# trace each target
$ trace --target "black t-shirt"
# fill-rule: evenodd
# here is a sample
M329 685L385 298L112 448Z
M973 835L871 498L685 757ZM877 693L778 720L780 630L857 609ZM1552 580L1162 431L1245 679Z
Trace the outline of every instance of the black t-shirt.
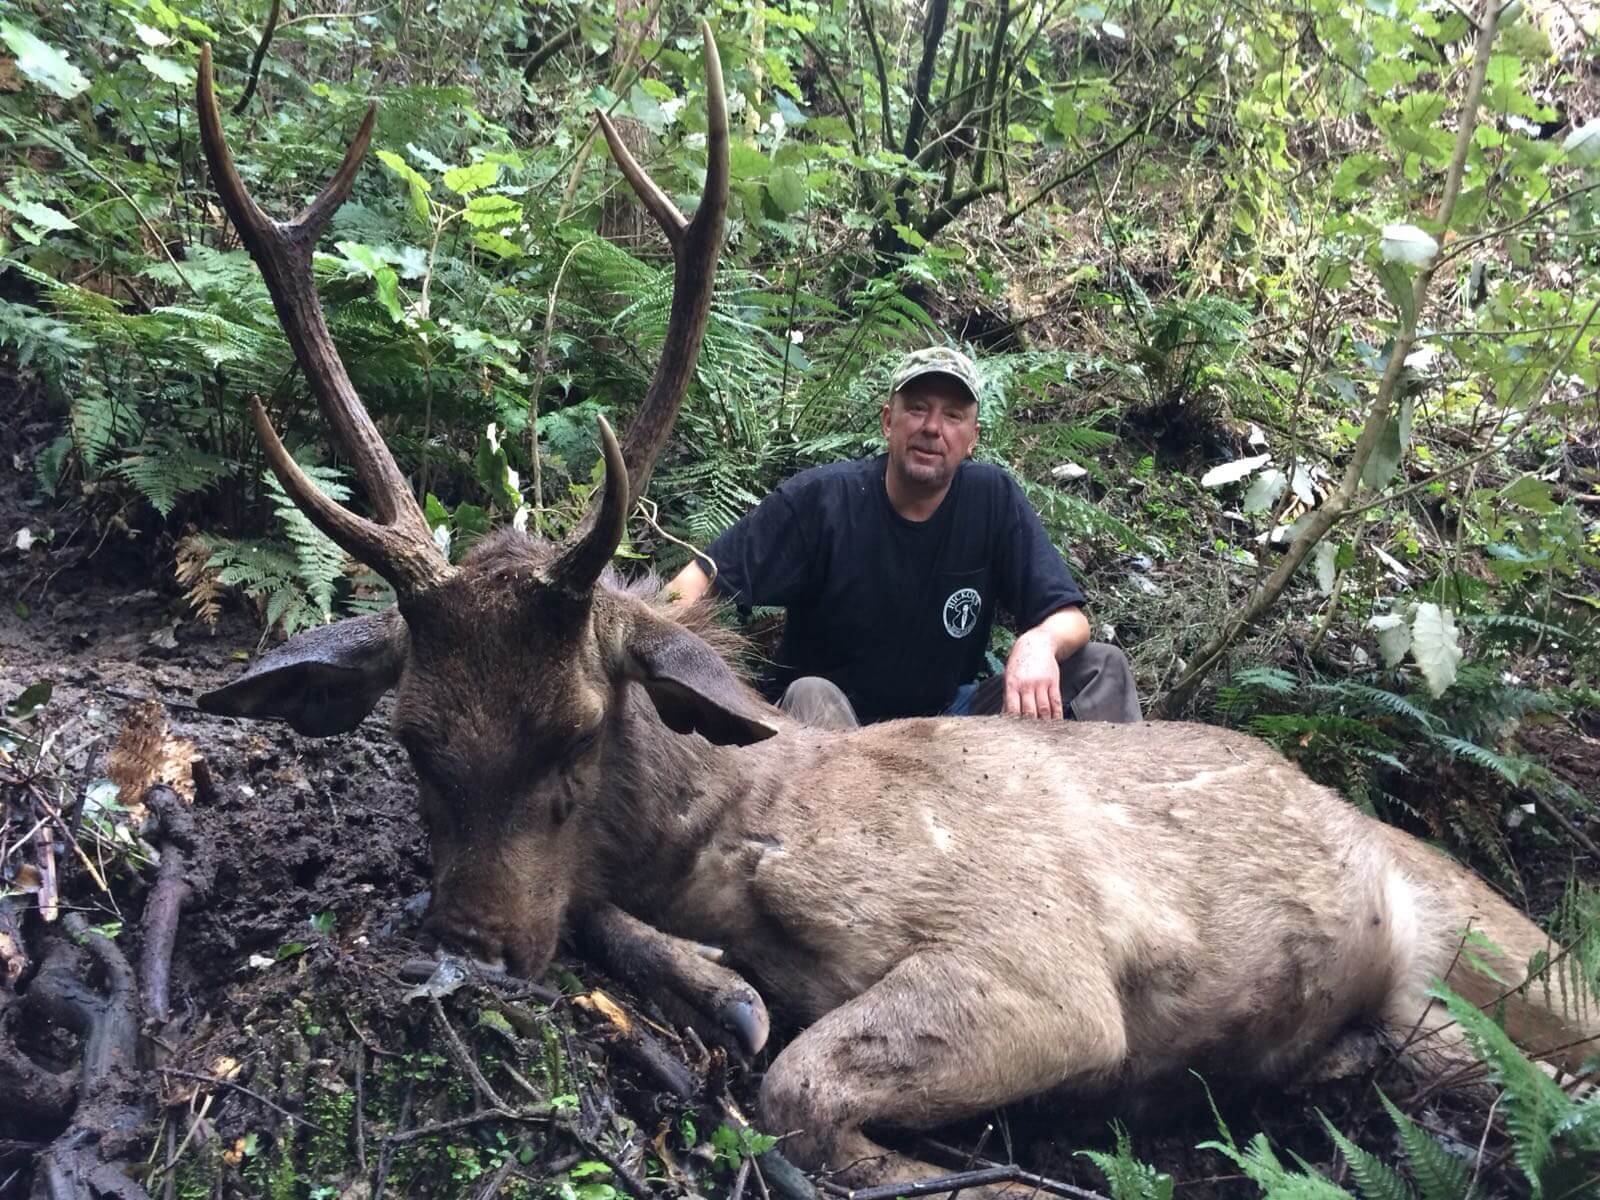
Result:
M999 467L967 461L961 464L940 507L924 522L909 521L894 510L885 487L886 456L810 469L787 480L706 549L717 568L715 590L740 606L782 606L788 611L777 663L780 686L802 675L823 675L843 688L863 722L939 713L948 707L958 686L975 678L983 664L997 605L1013 615L1021 629L1031 628L1053 612L1085 599L1015 481Z

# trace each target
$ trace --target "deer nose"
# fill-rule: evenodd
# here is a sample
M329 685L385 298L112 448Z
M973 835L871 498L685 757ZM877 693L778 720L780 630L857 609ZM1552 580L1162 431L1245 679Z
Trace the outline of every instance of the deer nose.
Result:
M424 924L424 931L434 939L442 950L471 960L482 970L493 973L504 973L507 964L502 939L472 921L453 917L447 913L436 911L429 914Z

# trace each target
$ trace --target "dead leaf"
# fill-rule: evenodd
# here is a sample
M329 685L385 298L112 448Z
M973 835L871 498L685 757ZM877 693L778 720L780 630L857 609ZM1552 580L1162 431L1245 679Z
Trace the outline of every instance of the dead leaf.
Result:
M110 756L107 774L118 787L118 802L126 808L135 822L142 822L147 815L141 799L148 788L156 784L168 785L188 803L194 800L193 764L201 757L194 743L171 734L164 707L156 701L143 701L132 707Z
M573 1002L578 1007L602 1017L606 1020L625 1036L632 1036L633 1032L632 1022L627 1013L603 991L596 989L587 994L576 997Z

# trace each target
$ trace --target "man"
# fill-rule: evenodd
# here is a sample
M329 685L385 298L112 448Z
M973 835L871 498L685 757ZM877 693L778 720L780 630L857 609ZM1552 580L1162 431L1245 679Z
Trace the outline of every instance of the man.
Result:
M999 468L970 461L978 439L979 378L971 359L952 349L934 348L909 354L898 367L880 417L887 455L807 470L788 480L706 549L713 571L692 560L668 585L683 605L712 589L741 606L776 605L788 610L777 662L785 690L779 706L806 723L837 729L897 717L945 714L993 715L1133 722L1141 715L1127 660L1119 649L1090 642L1083 596L1015 481ZM978 684L997 605L1014 615L1020 630L1001 676Z

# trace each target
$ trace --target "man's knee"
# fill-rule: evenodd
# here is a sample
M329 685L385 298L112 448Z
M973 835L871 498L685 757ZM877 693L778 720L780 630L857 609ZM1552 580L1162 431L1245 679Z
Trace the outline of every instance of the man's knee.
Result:
M790 684L779 701L779 708L794 719L808 726L825 729L851 729L859 727L860 722L847 696L838 686L825 678L817 676L802 676Z
M1122 723L1136 723L1142 719L1136 684L1128 658L1120 648L1106 643L1090 642L1061 664L1061 685L1063 697L1077 720Z

